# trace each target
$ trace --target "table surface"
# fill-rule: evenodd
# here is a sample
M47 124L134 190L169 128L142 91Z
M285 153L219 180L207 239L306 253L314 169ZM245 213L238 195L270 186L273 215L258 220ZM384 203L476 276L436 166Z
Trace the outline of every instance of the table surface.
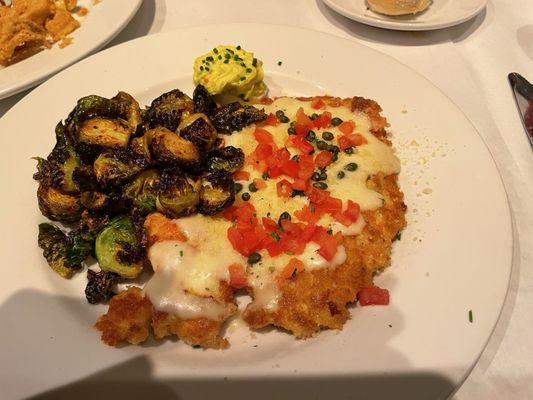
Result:
M533 80L533 0L489 0L486 10L475 18L456 27L431 32L397 32L366 26L350 20L332 11L319 0L225 0L144 0L140 10L123 32L110 43L108 47L145 35L189 26L218 23L245 22L270 23L303 27L321 31L352 39L391 55L424 75L441 89L463 110L479 131L493 155L504 181L513 212L516 242L510 288L500 320L488 345L469 377L453 398L457 400L525 399L533 398L533 342L530 338L533 325L533 215L532 207L533 201L533 154L520 122L507 80L508 72L519 72ZM0 117L28 92L0 101Z

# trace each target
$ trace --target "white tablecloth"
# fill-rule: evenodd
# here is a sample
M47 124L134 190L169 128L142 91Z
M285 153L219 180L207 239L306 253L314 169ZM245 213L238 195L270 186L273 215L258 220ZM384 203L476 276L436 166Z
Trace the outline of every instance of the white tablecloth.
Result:
M324 6L320 0L144 0L141 9L128 26L109 46L148 34L189 26L226 22L258 22L299 26L322 31L353 39L391 55L425 75L461 107L480 132L494 156L504 180L513 211L516 239L515 257L510 289L501 319L486 349L468 379L454 396L456 400L533 399L533 311L533 182L533 153L524 134L506 78L508 72L517 71L533 79L533 0L490 0L487 10L474 19L457 27L431 32L395 32L369 27L352 21L337 14ZM0 101L0 117L25 94Z

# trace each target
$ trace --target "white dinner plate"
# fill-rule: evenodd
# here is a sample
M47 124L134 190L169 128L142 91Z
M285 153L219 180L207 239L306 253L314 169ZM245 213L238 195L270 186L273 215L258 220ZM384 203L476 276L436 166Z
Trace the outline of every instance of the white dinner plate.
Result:
M102 47L117 35L127 24L135 14L142 3L142 0L103 0L97 4L92 0L79 0L77 5L86 7L90 12L85 16L80 18L81 26L68 36L74 38L71 44L62 49L56 44L50 49L44 50L35 55L15 64L5 67L0 66L0 100L36 85L55 73Z
M122 392L156 399L185 398L358 398L444 399L463 381L483 349L497 321L508 286L513 241L507 197L492 157L469 120L442 92L417 73L392 58L352 41L304 29L256 24L233 24L190 28L145 37L108 49L63 71L26 96L0 120L1 211L3 272L0 281L0 356L4 366L0 379L4 400L54 389L47 399L103 396L114 387ZM47 155L54 143L54 125L72 109L78 98L90 94L110 96L123 89L145 104L163 92L177 87L191 94L193 59L219 44L240 44L264 61L266 80L272 94L308 95L332 94L344 97L358 95L378 100L391 124L394 145L402 162L401 185L408 208L408 226L394 246L392 266L376 279L378 285L391 291L390 307L352 307L352 318L341 331L326 331L309 340L299 340L274 329L255 333L238 323L226 329L232 346L224 351L194 349L182 343L170 340L116 349L103 345L92 325L106 307L88 305L84 297L85 272L68 281L51 272L37 246L37 224L44 220L37 207L33 155Z
M474 17L484 9L489 0L433 0L429 8L423 12L415 15L399 16L389 16L374 12L368 8L366 0L321 0L327 5L339 13L353 20L372 26L396 30L412 31L431 30L445 28L457 25L466 21Z

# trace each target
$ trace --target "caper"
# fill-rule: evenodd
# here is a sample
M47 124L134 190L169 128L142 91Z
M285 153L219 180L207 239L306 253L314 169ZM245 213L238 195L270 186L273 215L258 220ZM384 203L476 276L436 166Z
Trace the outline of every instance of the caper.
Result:
M289 127L287 130L288 134L291 135L295 135L296 133L296 131L294 127Z
M311 177L311 179L315 181L319 181L320 179L320 173L318 172L314 172Z
M311 130L307 133L306 138L306 140L310 142L316 139L316 133L312 130Z
M337 178L342 179L345 177L345 172L343 171L339 171L337 174Z
M356 171L358 167L358 165L357 164L352 162L345 165L344 169L348 171Z
M285 219L290 221L291 219L291 215L287 212L283 212L279 217L278 221L278 225L282 226L281 225L281 221Z
M243 185L240 183L234 183L235 192L238 193L243 189Z
M317 141L316 145L319 150L326 150L328 148L328 144L324 141Z
M338 153L340 152L340 148L338 146L334 145L329 145L327 150L333 153Z
M284 114L283 110L277 110L275 114L278 119L282 118L282 117L286 115Z
M251 199L249 198L251 197L249 193L248 192L244 192L241 196L241 197L243 201L247 201Z
M350 155L354 153L354 151L353 147L349 147L344 150L345 153Z
M260 254L256 252L251 254L250 254L247 260L248 264L254 264L258 263L261 259L262 258Z
M316 120L314 119L318 118L318 114L317 113L314 113L308 117L312 120Z
M320 181L327 180L327 173L325 171L321 171L319 175L319 179Z
M265 171L262 175L262 179L265 180L266 180L270 177L269 176L268 172Z
M256 185L253 182L249 184L248 188L250 192L257 192L258 189Z
M333 140L334 136L333 133L329 132L330 131L326 131L322 133L322 138L325 140L329 141Z
M291 120L286 116L285 115L280 118L279 119L280 122L283 123L287 123Z
M325 182L315 182L314 184L313 182L313 187L323 190L325 190L329 187L328 186Z
M343 120L337 117L333 117L335 118L332 118L331 123L333 126L339 126L343 121Z

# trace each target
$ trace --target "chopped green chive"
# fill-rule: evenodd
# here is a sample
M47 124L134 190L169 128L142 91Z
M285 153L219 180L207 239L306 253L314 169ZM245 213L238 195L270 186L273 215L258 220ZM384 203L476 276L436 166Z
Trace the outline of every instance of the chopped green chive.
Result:
M278 61L277 65L280 66L282 65L282 61Z
M473 323L473 314L472 310L469 310L468 316L470 324L471 323Z
M280 240L280 236L275 232L272 232L271 234L272 238L276 241L279 241Z

